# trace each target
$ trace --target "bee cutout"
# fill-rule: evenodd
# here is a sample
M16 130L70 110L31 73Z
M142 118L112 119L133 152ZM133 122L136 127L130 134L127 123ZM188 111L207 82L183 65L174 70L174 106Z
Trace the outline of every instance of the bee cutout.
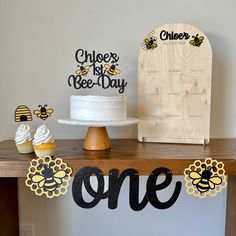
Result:
M110 76L114 76L120 74L121 73L120 69L116 68L117 65L118 67L118 64L114 65L116 64L112 64L111 67L109 64L105 64L104 66L106 71Z
M70 175L72 174L72 169L65 163L59 158L54 158L49 156L45 156L44 158L33 159L30 163L29 171L27 175L27 179L25 180L26 186L30 187L31 190L35 192L36 195L40 196L44 194L49 198L54 198L52 197L58 196L67 192L67 188L69 184Z
M148 50L152 50L156 48L157 46L157 38L154 34L154 31L153 31L149 33L144 40L141 46L142 46L143 49Z
M211 189L215 189L216 184L217 185L219 185L223 182L222 181L221 177L217 176L215 176L213 171L215 171L218 169L214 166L211 166L211 167L207 169L207 167L204 163L200 166L205 169L203 171L201 174L195 171L190 172L189 177L193 180L192 183L192 184L197 186L196 187L201 194L210 190Z
M15 118L15 122L21 122L32 121L32 115L30 109L25 105L21 105L16 108L14 118Z
M227 186L225 172L224 168L224 164L215 160L210 159L212 158L208 158L204 161L197 160L184 171L186 184L187 193L191 195L193 195L197 197L202 198L206 197L207 195L214 196L218 193L222 191L223 188Z
M37 174L33 176L32 177L32 181L33 183L37 183L39 188L43 188L45 192L48 191L48 192L52 192L59 187L62 183L63 178L66 176L66 172L64 170L60 170L56 172L54 172L52 168L53 164L53 163L48 164L50 165L45 164L41 164L41 165L44 169L42 172L42 174Z
M74 72L78 75L84 76L87 76L90 68L90 66L85 66L81 65L79 69Z
M39 118L45 121L48 117L49 118L54 111L53 109L49 108L47 110L46 106L47 108L47 104L43 105L45 106L39 105L38 106L40 109L33 110L35 111L33 113Z
M190 44L197 47L200 47L204 39L204 37L202 36L198 37L199 35L200 34L196 34L196 36L192 36L193 40L190 40Z

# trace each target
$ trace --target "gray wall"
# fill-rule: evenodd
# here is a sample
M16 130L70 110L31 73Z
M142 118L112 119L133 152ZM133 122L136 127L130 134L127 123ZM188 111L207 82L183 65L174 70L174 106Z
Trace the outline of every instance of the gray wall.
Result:
M118 94L115 90L92 90L76 91L67 86L67 77L75 68L74 52L77 48L94 49L101 52L110 51L116 51L120 56L120 63L123 77L127 78L128 86L125 92L129 100L129 115L137 116L137 60L139 44L145 35L154 28L166 23L182 22L191 24L199 28L208 36L213 48L213 73L211 127L211 137L236 137L236 124L235 120L236 112L236 87L235 72L236 43L235 45L236 32L235 28L236 16L235 12L236 4L234 0L225 0L191 1L187 0L171 1L159 1L155 0L143 1L126 0L114 1L103 0L97 1L67 0L43 0L39 1L31 0L0 0L0 27L1 31L0 44L0 104L1 108L0 139L6 139L13 138L17 125L13 120L13 113L16 106L20 104L27 104L31 109L41 103L47 103L55 108L55 113L48 123L54 134L55 138L80 138L84 136L85 129L68 127L57 124L55 119L69 116L69 96L73 94ZM164 236L179 235L199 235L197 225L202 225L204 230L201 235L222 236L224 231L225 203L226 191L214 198L199 200L186 195L184 188L180 197L172 209L164 211L157 210L149 207L138 213L133 212L129 209L127 197L129 185L125 185L121 197L119 208L114 211L107 210L106 203L100 204L97 208L90 210L84 210L76 207L69 194L56 200L48 200L36 197L28 191L20 179L20 218L22 223L36 223L36 236L43 235L57 236L72 235L106 235L141 235L153 233ZM135 138L137 134L136 126L127 128L109 128L110 136L114 138ZM32 124L35 128L39 125L40 121L35 120ZM142 184L143 192L145 187L145 180ZM168 191L164 193L168 198Z

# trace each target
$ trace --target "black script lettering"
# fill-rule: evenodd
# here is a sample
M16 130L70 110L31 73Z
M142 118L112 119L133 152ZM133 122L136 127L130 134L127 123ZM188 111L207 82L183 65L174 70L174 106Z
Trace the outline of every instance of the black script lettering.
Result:
M109 172L109 181L108 202L108 207L111 209L116 209L118 204L118 199L121 187L126 177L130 178L129 199L130 206L132 210L139 211L141 210L147 205L148 201L147 195L146 193L143 199L140 204L139 201L139 176L137 171L133 169L127 169L124 171L119 175L119 171L116 169L111 169Z
M98 82L99 86L100 86L104 89L106 89L110 87L113 88L119 88L119 93L123 93L125 88L127 84L124 79L112 79L107 75L103 74L98 77Z
M113 63L113 64L119 61L119 58L117 54L116 53L112 53L111 51L110 56L111 54L111 60L112 58L111 63Z
M105 199L108 198L108 207L111 209L116 209L118 205L118 200L121 188L126 177L129 177L130 181L129 192L129 201L131 209L138 211L143 210L149 201L154 208L161 209L166 209L172 206L176 201L181 191L182 183L177 180L174 192L170 199L165 202L160 202L156 194L157 191L165 189L172 181L172 175L170 171L166 167L158 168L152 171L148 178L146 185L146 192L141 202L139 202L139 177L138 172L134 169L127 169L120 173L117 169L112 169L109 171L108 186L108 190L104 193L104 179L103 172L99 168L93 167L84 167L77 172L73 181L72 188L73 199L78 206L85 208L91 208L95 206L99 203L101 199ZM86 190L93 199L89 202L85 201L83 197L82 189L83 183ZM91 185L90 178L93 174L96 177L98 182L98 185L96 190L93 189ZM162 183L158 184L156 183L159 176L165 174L165 179Z
M152 206L159 209L166 209L172 206L176 201L179 196L181 189L182 183L179 181L176 182L176 185L173 194L169 200L165 202L160 202L156 194L156 190L157 191L164 189L171 183L172 179L172 175L170 171L166 168L158 168L154 170L153 171L150 175L147 181L147 190L148 198ZM165 176L165 180L162 183L158 184L156 184L158 177L162 174L166 175Z
M97 83L95 83L90 79L85 79L80 75L70 75L68 79L68 83L70 87L72 86L76 89L85 88L83 89L87 88L91 88Z
M162 30L160 33L160 39L163 40L186 40L190 38L190 35L189 34L185 32L181 33L175 33L174 31L170 32L166 31L167 30Z
M89 167L84 167L77 172L74 178L72 186L72 192L73 198L76 204L81 207L84 208L91 208L97 205L98 203L101 199L103 194L104 188L104 180L102 171L98 168L94 167L95 168ZM95 175L97 179L98 183L98 185L96 193L96 195L94 190L92 198L93 197L94 199L90 202L86 202L83 197L82 190L83 182L85 185L86 190L92 188L89 180L91 175Z

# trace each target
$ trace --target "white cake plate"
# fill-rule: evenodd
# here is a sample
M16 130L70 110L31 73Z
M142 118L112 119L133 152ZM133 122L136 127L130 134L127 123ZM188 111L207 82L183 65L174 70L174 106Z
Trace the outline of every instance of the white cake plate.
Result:
M111 147L111 142L107 133L106 128L107 127L126 126L136 124L140 121L136 118L129 117L125 120L109 121L104 121L84 120L63 119L58 119L57 122L62 124L69 125L74 125L89 126L83 145L83 148L87 150L103 150L110 149Z
M101 127L122 126L126 126L136 124L140 121L136 118L129 117L125 120L109 121L102 121L86 120L82 120L64 119L57 119L58 123L69 125L77 125L93 127Z

